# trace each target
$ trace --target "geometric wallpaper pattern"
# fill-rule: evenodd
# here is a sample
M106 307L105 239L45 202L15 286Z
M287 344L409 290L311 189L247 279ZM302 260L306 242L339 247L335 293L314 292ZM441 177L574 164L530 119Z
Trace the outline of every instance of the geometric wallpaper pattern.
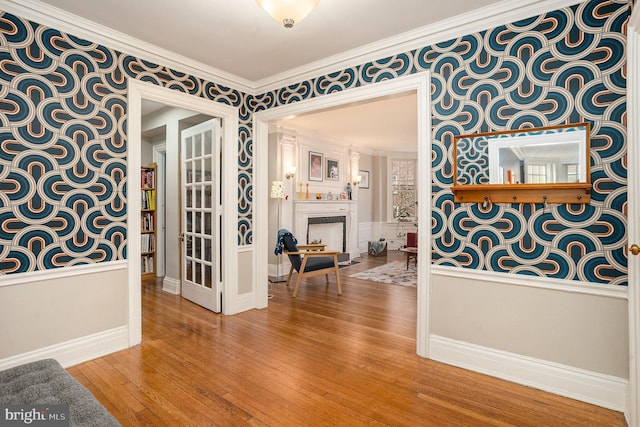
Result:
M126 147L123 131L126 117L126 86L118 67L117 56L101 47L4 14L0 19L0 200L0 265L3 272L8 273L47 269L60 266L121 259L125 257L126 229L125 161Z
M595 0L535 17L347 69L265 94L264 108L431 69L432 131L432 259L434 264L627 286L627 270L626 69L626 24L631 11L627 1L604 2ZM451 189L453 182L453 137L459 135L580 123L588 122L591 128L590 153L592 191L590 205L490 204L485 208L481 204L455 203Z
M127 113L126 92L128 79L138 79L240 108L238 144L238 242L242 245L252 244L253 156L251 119L254 112L431 69L432 131L432 196L433 263L470 268L627 286L626 109L626 24L631 11L627 0L607 1L593 0L539 16L348 68L254 96L157 65L7 13L0 15L0 275L89 263L126 259L126 125ZM457 135L568 124L586 122L591 126L591 203L587 205L493 204L458 204L453 201L453 138Z
M439 70L434 95L434 132L433 256L434 263L488 270L619 285L627 285L626 220L627 212L625 30L630 11L626 1L617 3L592 1L474 35L426 51L419 56L433 58L431 68ZM455 204L451 193L453 136L457 135L567 124L587 122L591 125L591 181L593 185L590 205L494 204Z

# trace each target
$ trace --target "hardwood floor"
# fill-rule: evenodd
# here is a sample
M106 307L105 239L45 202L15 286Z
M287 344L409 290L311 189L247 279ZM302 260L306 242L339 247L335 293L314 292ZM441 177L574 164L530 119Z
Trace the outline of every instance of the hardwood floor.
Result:
M338 296L333 277L326 288L323 277L315 277L302 284L297 299L283 283L273 284L268 308L229 316L214 314L180 297L163 292L159 283L143 284L143 341L141 345L69 368L69 372L89 389L124 426L151 425L186 426L229 425L278 426L353 426L364 425L425 426L480 425L549 426L574 425L625 426L624 416L620 413L421 358L415 355L416 289L352 279L349 275L388 261L384 258L365 258L362 263L341 269L344 295ZM388 259L404 260L401 253L389 252Z

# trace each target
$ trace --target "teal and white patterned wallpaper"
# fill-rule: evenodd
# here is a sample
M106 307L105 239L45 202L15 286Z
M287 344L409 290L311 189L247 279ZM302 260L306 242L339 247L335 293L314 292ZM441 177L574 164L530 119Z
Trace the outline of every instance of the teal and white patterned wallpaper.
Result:
M433 200L433 262L444 265L618 285L627 285L626 220L626 23L631 12L629 2L593 0L568 8L356 66L255 96L159 66L6 13L0 17L0 272L8 274L126 258L126 101L127 79L139 79L240 108L238 151L238 240L241 245L252 244L252 113L273 107L431 69ZM489 205L455 204L451 192L453 135L565 124L589 122L592 130L591 157L592 200L590 205Z

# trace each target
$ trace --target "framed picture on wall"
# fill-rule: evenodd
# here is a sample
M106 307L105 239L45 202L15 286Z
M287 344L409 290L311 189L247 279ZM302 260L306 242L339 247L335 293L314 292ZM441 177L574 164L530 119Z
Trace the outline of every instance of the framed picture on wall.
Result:
M334 159L327 159L326 164L326 179L328 180L332 180L336 181L339 180L339 161Z
M360 170L358 172L361 177L360 188L363 189L369 189L370 187L370 171Z
M315 152L309 151L309 159L308 172L309 170L308 177L309 181L323 181L323 154Z

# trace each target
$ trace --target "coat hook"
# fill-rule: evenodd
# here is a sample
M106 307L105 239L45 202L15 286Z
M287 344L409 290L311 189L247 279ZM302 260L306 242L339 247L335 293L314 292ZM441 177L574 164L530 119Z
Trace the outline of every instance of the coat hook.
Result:
M545 211L548 206L547 200L547 196L545 194L543 197L543 205L544 203L543 211Z
M488 196L485 196L484 199L482 206L483 206L483 209L486 209L488 205L489 201L489 200Z

